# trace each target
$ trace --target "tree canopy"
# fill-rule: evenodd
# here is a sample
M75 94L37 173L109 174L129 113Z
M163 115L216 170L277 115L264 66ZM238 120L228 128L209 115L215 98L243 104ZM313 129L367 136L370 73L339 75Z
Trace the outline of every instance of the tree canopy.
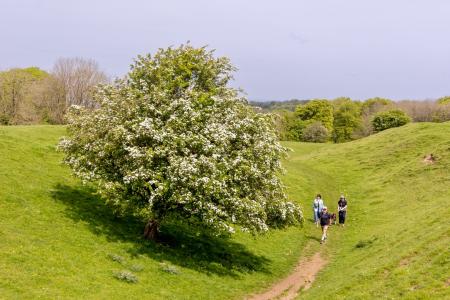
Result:
M450 104L450 96L446 96L439 98L437 101L438 104L446 105Z
M33 123L36 119L36 115L31 112L36 106L32 95L32 91L36 90L37 84L50 75L46 72L36 67L30 67L28 68L16 68L0 72L0 124L6 125L9 124L14 124Z
M235 231L236 225L252 232L265 232L272 226L283 226L302 222L302 215L299 207L287 200L279 175L282 170L280 161L287 151L278 143L270 115L256 113L235 90L227 86L234 68L226 57L215 58L212 51L187 45L176 48L160 49L154 56L148 55L138 57L125 78L113 84L100 86L96 93L98 109L88 110L81 107L73 107L68 114L69 124L68 128L69 136L61 141L60 147L66 154L65 161L79 177L86 181L95 181L102 196L120 213L131 213L150 221L147 226L146 234L150 239L156 236L159 224L171 216L200 224L218 233Z
M299 119L305 121L316 121L321 122L324 127L330 132L333 128L333 107L329 100L325 100L316 99L305 103L307 104L297 106L296 113Z
M353 101L349 98L338 98L333 101L335 107L334 114L333 139L336 142L343 142L352 140L355 130L361 126L361 120L360 116L361 112L360 103Z

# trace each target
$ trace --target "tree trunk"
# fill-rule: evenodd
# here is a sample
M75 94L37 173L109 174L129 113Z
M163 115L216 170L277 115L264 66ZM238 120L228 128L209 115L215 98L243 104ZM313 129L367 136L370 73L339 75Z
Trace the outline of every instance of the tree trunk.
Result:
M152 220L149 220L144 229L144 238L148 240L151 240L156 241L158 236L159 228L159 224L156 220L150 219Z

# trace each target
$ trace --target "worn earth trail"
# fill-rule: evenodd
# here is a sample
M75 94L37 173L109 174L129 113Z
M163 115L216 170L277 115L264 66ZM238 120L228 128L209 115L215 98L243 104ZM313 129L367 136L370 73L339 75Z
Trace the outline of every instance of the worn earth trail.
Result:
M317 273L326 265L327 261L321 256L320 252L316 252L313 256L305 258L301 258L293 273L271 287L271 289L263 293L255 295L249 296L247 300L269 300L271 299L288 300L294 299L298 294L300 290L305 290L309 288L314 280Z

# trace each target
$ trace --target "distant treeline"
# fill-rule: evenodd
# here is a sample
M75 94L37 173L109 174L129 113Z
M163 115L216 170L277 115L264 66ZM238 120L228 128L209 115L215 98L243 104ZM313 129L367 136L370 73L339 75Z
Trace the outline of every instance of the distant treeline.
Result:
M326 142L330 141L338 143L358 139L389 128L401 126L411 121L416 122L444 122L450 120L450 97L443 97L435 101L394 101L382 98L372 98L364 101L354 100L345 97L341 97L333 100L322 99L304 100L294 100L275 102L249 102L263 112L273 113L275 126L280 139L284 140L314 142Z
M435 101L403 101L395 102L388 99L374 98L363 101L353 100L349 98L342 97L332 100L321 99L305 100L294 99L285 101L258 102L254 101L249 103L263 113L273 113L273 117L278 136L282 140L317 142L344 142L364 137L376 132L389 128L404 125L410 121L417 122L442 122L450 120L450 97L444 97ZM65 124L65 111L70 105L77 105L95 109L96 103L93 98L93 90L96 85L108 82L108 78L99 68L97 63L93 60L78 58L63 58L56 61L51 71L47 72L36 67L22 68L14 68L0 72L0 125L31 124Z
M307 103L310 100L306 100L290 99L292 100L278 101L250 101L250 105L261 108L262 112L268 112L278 110L282 110L295 111L295 110L298 105Z
M25 124L60 124L64 123L64 115L67 108L72 105L79 105L87 107L91 107L95 106L92 97L92 89L96 85L107 81L107 77L104 73L100 71L98 65L95 61L78 58L62 58L56 62L51 72L47 72L36 67L24 68L15 68L4 71L0 71L0 124L4 125Z

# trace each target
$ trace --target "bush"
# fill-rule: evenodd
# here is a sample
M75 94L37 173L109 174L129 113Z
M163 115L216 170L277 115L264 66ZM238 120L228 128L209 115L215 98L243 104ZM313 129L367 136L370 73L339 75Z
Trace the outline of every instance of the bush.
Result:
M170 274L177 275L181 273L175 266L164 264L166 263L162 263L161 266L161 270L165 272Z
M109 254L108 257L112 260L121 264L124 264L125 262L125 258L119 255L113 254Z
M130 283L137 283L138 281L138 279L136 275L135 275L131 272L124 270L119 272L118 272L114 274L114 277L120 280Z
M306 127L303 132L302 137L302 141L308 142L321 143L325 142L329 139L330 135L329 132L321 122L314 122Z
M372 124L375 132L379 132L391 128L403 126L411 121L411 118L404 112L400 110L389 110L391 111L382 112L377 114L372 121Z

